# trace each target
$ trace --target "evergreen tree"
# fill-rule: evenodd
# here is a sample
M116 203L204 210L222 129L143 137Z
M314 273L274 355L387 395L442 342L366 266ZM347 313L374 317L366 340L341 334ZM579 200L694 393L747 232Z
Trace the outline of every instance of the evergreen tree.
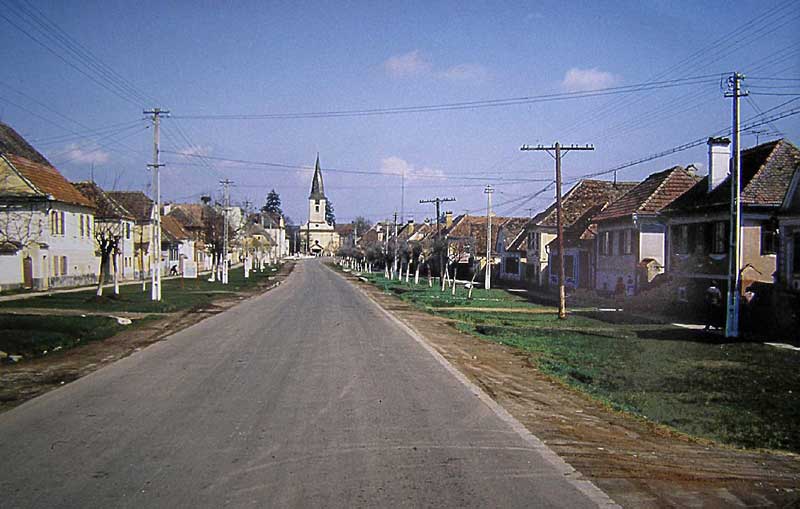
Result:
M282 214L281 204L281 200L279 195L273 188L268 194L266 198L266 202L262 210L265 212Z
M335 217L334 207L331 201L327 199L327 204L325 217L325 221L330 225L335 226L336 222Z

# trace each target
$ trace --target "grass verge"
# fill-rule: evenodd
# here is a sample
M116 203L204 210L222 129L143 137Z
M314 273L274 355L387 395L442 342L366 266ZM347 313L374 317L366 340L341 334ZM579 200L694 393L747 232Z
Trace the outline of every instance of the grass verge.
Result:
M97 297L94 289L79 292L65 293L58 293L32 298L0 302L0 307L13 308L21 307L63 309L79 309L110 312L121 311L152 313L168 313L205 305L227 293L231 294L257 286L276 274L280 266L270 266L263 272L250 271L250 278L245 279L243 267L232 269L229 273L229 284L223 285L219 282L209 282L204 276L194 280L171 279L162 281L162 300L157 302L151 300L150 284L148 279L147 291L143 291L140 283L121 286L119 295L115 296L110 288L104 288L104 294L102 298Z
M542 371L620 410L630 412L685 433L741 447L779 449L800 452L800 352L778 349L758 343L728 342L716 334L686 329L623 313L582 311L572 313L567 320L558 320L555 308L528 303L524 298L499 290L474 290L472 301L466 299L466 290L460 288L456 297L425 285L409 285L374 275L364 275L371 283L418 307L453 320L457 329L485 340L497 342L528 352L533 363ZM532 313L474 310L469 308L522 308L537 311ZM460 307L457 311L441 309L447 307Z

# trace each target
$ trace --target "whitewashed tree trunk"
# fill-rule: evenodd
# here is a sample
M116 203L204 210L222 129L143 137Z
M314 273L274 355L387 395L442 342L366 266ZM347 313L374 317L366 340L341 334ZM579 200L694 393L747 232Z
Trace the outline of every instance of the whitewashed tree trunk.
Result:
M417 285L419 284L419 277L420 267L420 263L418 262L415 268L415 273L414 284Z
M118 264L119 254L115 252L114 257L113 266L113 271L114 293L115 295L119 295L119 273Z
M457 275L457 265L454 265L453 276L452 284L451 286L452 290L451 294L454 296L456 295L456 291L457 283L456 285Z
M411 265L412 263L410 258L408 262L407 261L406 275L405 282L408 284L410 281L410 271Z

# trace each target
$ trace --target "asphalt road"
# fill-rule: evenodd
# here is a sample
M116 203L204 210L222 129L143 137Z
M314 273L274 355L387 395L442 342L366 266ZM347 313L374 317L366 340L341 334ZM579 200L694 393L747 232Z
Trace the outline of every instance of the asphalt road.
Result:
M399 507L593 507L594 503L535 446L439 362L435 357L348 282L315 260L299 263L291 277L280 287L200 323L123 360L0 415L0 507Z

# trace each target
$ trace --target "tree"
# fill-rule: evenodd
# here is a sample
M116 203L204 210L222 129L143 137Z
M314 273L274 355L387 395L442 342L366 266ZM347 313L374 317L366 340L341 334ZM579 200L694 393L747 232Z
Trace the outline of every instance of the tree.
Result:
M330 200L328 200L326 210L325 217L325 221L332 226L336 225L334 206Z
M362 216L357 216L352 222L355 228L358 235L362 235L368 231L372 226L370 222Z
M124 227L122 221L110 222L98 222L96 221L94 225L94 237L97 242L101 259L98 278L98 285L96 293L98 297L102 296L105 274L108 270L110 263L113 263L114 294L119 294L118 277L118 265L117 263L119 251L120 241L122 237Z
M274 213L282 214L281 204L281 200L279 195L273 188L268 194L266 198L266 202L262 210L263 212Z

